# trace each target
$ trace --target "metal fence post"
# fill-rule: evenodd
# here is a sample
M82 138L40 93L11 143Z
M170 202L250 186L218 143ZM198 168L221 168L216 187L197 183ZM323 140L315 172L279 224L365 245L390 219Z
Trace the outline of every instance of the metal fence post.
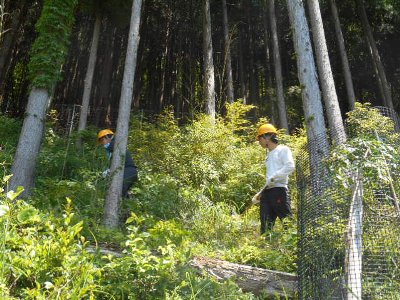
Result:
M363 182L362 175L358 169L355 179L355 184L350 207L349 218L346 233L345 269L347 288L347 300L362 300L362 259L363 232L362 228L363 216Z

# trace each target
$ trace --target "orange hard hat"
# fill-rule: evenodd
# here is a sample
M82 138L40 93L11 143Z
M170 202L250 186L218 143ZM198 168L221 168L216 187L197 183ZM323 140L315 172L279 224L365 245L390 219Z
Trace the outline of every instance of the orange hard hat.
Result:
M263 124L265 125L261 125L258 130L257 133L256 139L259 140L259 137L264 134L270 133L275 134L277 134L277 129L271 124Z
M102 138L107 135L114 135L114 132L109 129L104 129L100 131L99 132L97 138L98 141Z

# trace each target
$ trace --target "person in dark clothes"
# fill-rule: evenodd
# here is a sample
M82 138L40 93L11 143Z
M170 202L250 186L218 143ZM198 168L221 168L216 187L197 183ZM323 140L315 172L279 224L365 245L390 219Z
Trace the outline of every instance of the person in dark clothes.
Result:
M124 170L122 192L122 197L127 198L129 190L132 186L138 179L138 171L136 166L129 151L130 150L126 150ZM114 146L114 133L109 129L103 129L98 134L98 143L102 145L106 150L109 161L111 162ZM103 172L103 177L109 176L110 169L108 169Z
M261 147L267 150L267 157L265 161L266 169L266 185L253 197L252 202L256 203L260 202L260 212L261 234L264 234L268 230L272 230L277 216L281 220L291 215L291 206L288 194L288 177L295 170L295 165L291 151L289 147L279 144L277 133L277 129L271 124L263 124L258 130L257 139Z

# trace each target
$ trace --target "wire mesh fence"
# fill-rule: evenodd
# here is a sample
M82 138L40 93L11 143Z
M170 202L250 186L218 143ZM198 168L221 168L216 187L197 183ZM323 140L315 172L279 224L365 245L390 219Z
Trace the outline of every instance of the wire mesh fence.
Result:
M384 116L390 118L393 122L396 130L399 131L400 131L400 121L399 117L396 112L384 106L375 106L375 108L379 110L382 116Z
M298 271L300 299L400 299L400 216L398 194L400 190L400 185L397 181L400 170L400 154L397 146L400 140L396 135L375 132L367 137L362 135L362 130L359 128L350 135L344 145L333 148L328 156L324 158L316 171L315 166L311 167L311 158L321 142L317 139L308 143L297 157L297 177L299 192L299 212L298 216L299 242ZM396 129L397 115L385 114L393 120Z

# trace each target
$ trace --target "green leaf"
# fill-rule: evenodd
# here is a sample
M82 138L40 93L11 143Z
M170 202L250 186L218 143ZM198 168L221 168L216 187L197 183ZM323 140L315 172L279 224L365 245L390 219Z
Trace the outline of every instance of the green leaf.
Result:
M18 197L24 190L24 188L20 186L19 186L15 192L12 190L8 192L7 193L7 198L11 200L12 201Z
M4 216L9 211L9 207L5 205L0 205L0 217Z
M28 207L20 211L17 216L18 221L22 223L26 223L34 221L40 220L37 210L32 207Z
M6 175L8 176L4 176L3 179L3 183L5 183L9 181L9 179L14 175Z

